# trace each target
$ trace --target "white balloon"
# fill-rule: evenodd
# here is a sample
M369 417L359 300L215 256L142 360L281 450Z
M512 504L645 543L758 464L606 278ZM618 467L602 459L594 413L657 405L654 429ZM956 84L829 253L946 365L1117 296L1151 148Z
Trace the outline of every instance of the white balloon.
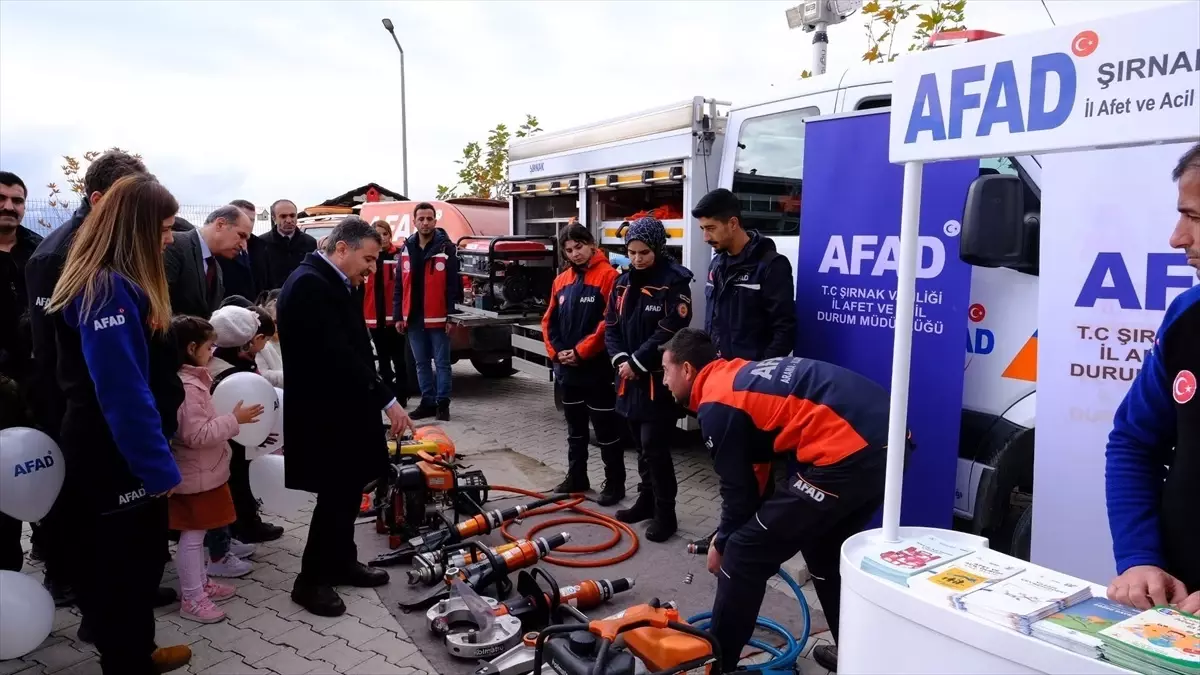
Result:
M65 463L59 447L49 436L35 429L24 427L13 427L0 431L0 512L20 521L35 522L45 517L53 505L61 489L65 476Z
M2 570L0 574L0 661L20 658L38 648L49 635L52 629L55 607L53 599L49 592L33 577L18 572Z
M254 447L246 447L246 455L247 459L252 460L258 457L279 452L283 447L283 390L276 386L275 391L279 403L278 412L276 413L274 425L269 433L276 436L275 442L269 445Z
M248 449L256 448L264 442L274 426L279 407L279 400L276 395L276 389L264 378L256 373L241 372L228 376L219 383L213 393L213 403L217 414L230 414L238 402L242 401L245 408L257 404L263 406L264 411L254 423L240 425L240 431L232 440L244 446Z
M261 502L265 509L277 515L286 516L294 513L307 504L313 496L310 492L290 489L285 486L285 455L266 455L252 461L249 468L249 480L252 492Z

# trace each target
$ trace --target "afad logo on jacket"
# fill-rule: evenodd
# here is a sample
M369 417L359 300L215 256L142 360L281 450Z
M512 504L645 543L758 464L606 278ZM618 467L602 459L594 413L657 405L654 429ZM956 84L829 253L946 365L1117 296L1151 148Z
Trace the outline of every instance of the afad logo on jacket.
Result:
M97 331L102 330L115 326L123 325L126 320L124 308L119 308L117 314L97 318L94 322L93 330Z

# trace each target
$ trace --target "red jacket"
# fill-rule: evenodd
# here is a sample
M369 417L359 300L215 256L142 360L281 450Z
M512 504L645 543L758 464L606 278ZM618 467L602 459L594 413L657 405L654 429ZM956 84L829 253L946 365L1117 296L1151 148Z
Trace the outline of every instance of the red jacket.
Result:
M395 293L397 266L399 262L396 258L397 248L391 243L381 251L376 264L376 270L369 275L365 283L364 294L364 315L367 327L390 326L395 322L392 299Z
M607 357L604 339L605 323L604 319L607 302L618 274L603 251L597 250L582 271L572 265L556 277L553 283L549 306L542 319L543 338L548 355L554 363L556 376L563 384L580 385L612 381L611 365ZM573 366L565 366L557 361L558 352L575 349L580 362Z
M410 236L400 250L400 283L396 290L400 319L407 324L420 319L425 329L444 329L449 314L455 313L454 304L461 301L463 292L461 283L456 246L439 227L428 245L422 250L419 246L419 234L415 233ZM415 281L421 288L421 313L419 317L413 315L412 293ZM419 267L420 278L415 276L413 267Z

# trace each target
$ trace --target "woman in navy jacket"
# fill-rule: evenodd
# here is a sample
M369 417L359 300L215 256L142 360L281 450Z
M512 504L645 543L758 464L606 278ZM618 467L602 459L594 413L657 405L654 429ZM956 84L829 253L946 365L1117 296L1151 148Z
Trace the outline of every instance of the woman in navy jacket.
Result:
M675 502L677 486L669 445L674 426L682 411L664 385L659 347L664 344L679 330L689 325L691 317L690 271L674 262L665 252L666 232L662 222L651 216L632 222L626 231L625 240L631 268L617 279L607 306L605 333L606 346L613 365L616 369L617 411L629 421L632 436L639 448L638 468L641 481L637 500L631 508L618 511L617 518L629 524L653 518L646 531L646 539L656 542L666 541L676 530Z
M181 481L151 389L151 342L168 329L171 312L161 250L172 240L172 227L178 207L175 198L148 173L120 178L89 215L76 234L47 307L57 338L57 382L66 403L59 441L67 469L60 499L72 504L72 530L78 555L72 556L68 571L85 621L95 628L95 643L105 675L148 675L162 671L154 640L154 606L163 565L162 547L167 535L166 497Z

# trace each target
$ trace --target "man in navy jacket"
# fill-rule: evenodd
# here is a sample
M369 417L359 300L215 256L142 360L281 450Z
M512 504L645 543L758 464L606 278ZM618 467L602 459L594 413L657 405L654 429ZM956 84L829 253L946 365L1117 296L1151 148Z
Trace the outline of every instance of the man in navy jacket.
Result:
M792 352L796 338L796 325L793 275L789 260L778 253L772 239L742 228L740 204L736 195L723 187L705 195L691 213L698 219L705 239L716 252L710 263L705 289L707 303L705 330L712 338L721 358L757 360L786 356Z
M1195 489L1200 482L1200 398L1197 394L1197 375L1200 371L1200 286L1194 286L1175 298L1167 311L1153 348L1116 414L1106 453L1106 500L1118 576L1108 588L1108 598L1142 609L1171 604L1190 614L1200 611L1200 533L1197 529ZM1200 143L1183 156L1172 175L1178 183L1178 210L1181 215L1170 240L1171 246L1186 252L1188 264L1200 270Z

